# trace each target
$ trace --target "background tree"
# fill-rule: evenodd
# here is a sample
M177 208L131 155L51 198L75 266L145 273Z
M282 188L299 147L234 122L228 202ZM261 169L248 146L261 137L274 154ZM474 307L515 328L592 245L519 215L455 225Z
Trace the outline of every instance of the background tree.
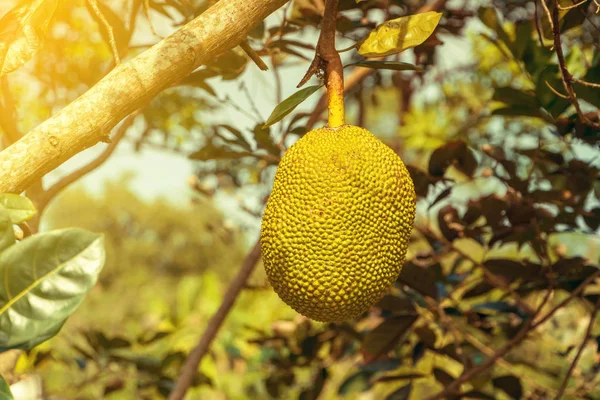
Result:
M260 270L247 282L260 258L255 245L242 261L242 231L252 241L278 160L288 146L324 119L326 100L315 96L298 106L306 95L320 91L318 76L306 85L314 88L292 95L313 56L325 3L311 0L247 2L242 0L200 1L80 1L36 0L11 3L0 23L0 123L3 150L0 154L0 192L26 193L33 203L6 195L0 199L1 264L10 257L29 257L22 249L44 235L18 240L39 230L78 226L106 233L107 264L87 299L55 338L24 351L3 352L1 373L13 384L27 375L40 375L47 392L66 396L142 398L168 396L183 369L193 378L189 398L455 398L598 398L597 326L600 205L598 154L600 91L600 20L597 1L550 0L515 2L342 0L337 21L338 48L353 47L343 54L348 121L380 135L407 162L419 196L417 220L406 264L395 286L374 309L354 322L320 325L294 315L269 289ZM98 198L79 188L55 198L58 193L107 161L118 146L143 155L152 149L190 157L197 171L189 181L195 206L138 199L125 180L110 183ZM370 53L367 60L353 49L381 22L428 11L443 13L435 32L421 45L400 54ZM101 152L81 154L86 163L49 173L84 148L111 139ZM257 93L251 91L259 76L269 78ZM225 224L212 202L237 223ZM11 308L2 302L0 316ZM19 224L15 243L13 224ZM189 352L195 355L183 366Z

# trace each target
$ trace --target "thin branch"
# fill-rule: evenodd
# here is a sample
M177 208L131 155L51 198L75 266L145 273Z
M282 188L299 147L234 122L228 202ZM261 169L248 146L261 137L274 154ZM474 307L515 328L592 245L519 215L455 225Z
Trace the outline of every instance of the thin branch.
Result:
M113 30L112 26L110 25L101 11L96 0L87 0L90 6L107 31L109 39L109 43L115 58L115 61L117 65L121 63L120 57Z
M110 143L98 157L84 166L65 176L48 189L42 193L40 195L36 202L36 206L40 215L51 200L63 190L84 176L101 166L112 154L127 131L132 125L138 113L134 113L127 117L119 127L116 132Z
M438 393L425 399L428 400L434 400L448 398L448 395L454 394L460 390L460 386L477 375L482 373L493 365L508 352L519 344L523 340L524 340L532 329L534 318L531 316L515 336L506 344L500 349L496 351L494 355L481 365L464 372L455 380ZM537 315L549 299L551 291L549 289L544 299L536 311Z
M591 315L590 319L585 335L583 339L576 355L572 362L568 371L565 377L557 395L556 394L555 400L560 400L566 389L569 380L580 358L589 339L590 339L598 311L600 307L600 298L599 298Z
M572 81L583 85L586 86L594 88L600 88L600 83L597 83L589 82L573 77L571 77Z
M556 0L551 14L551 23L554 40L555 53L557 54L559 67L564 88L568 95L581 121L597 129L600 129L600 124L591 121L582 111L572 86L573 77L567 69L562 48L562 44L560 32L559 17L559 5L558 0Z
M548 290L546 295L536 310L535 316L531 317L521 330L504 346L496 351L494 355L484 363L477 367L465 372L443 390L436 394L427 398L426 400L434 400L446 398L450 394L457 392L462 384L488 369L498 360L526 338L528 334L549 320L556 312L564 307L571 301L580 295L586 287L596 279L600 274L600 270L591 275L574 290L571 293L568 298L564 300L545 314L540 320L535 321L536 317L546 304L550 297L552 290Z
M260 243L258 240L252 249L243 261L242 266L237 275L231 283L224 296L222 303L217 311L210 320L206 329L198 344L189 355L175 386L168 398L170 400L179 400L183 399L197 372L200 362L209 349L210 345L216 336L226 317L233 306L238 296L246 284L249 277L254 270L260 258Z

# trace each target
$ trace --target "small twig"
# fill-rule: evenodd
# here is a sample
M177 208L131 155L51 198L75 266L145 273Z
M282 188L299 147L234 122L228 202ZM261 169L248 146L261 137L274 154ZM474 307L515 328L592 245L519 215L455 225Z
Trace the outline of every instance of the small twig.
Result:
M244 93L253 112L256 116L258 119L258 121L264 121L264 120L257 107L256 106L255 102L251 95L247 86L243 80L240 85L241 88Z
M538 37L541 48L545 48L543 40L543 36L541 30L539 22L538 9L538 0L535 0L534 1L534 22ZM544 0L539 0L540 1L546 1Z
M565 377L557 395L556 394L555 400L560 400L566 389L569 380L582 354L587 343L591 336L597 314L600 307L600 300L599 298L590 317L590 319L585 335L583 339L576 355L572 362L568 371Z
M587 2L589 0L583 0L578 3L574 4L570 6L562 6L559 4L557 4L558 8L561 10L570 10L579 6Z
M598 83L588 82L574 77L570 77L572 81L583 85L586 86L594 88L600 88L600 83Z
M240 46L242 49L248 56L259 68L260 69L264 71L268 70L268 67L256 52L249 44L247 40L243 40L240 44Z
M113 30L112 26L108 22L103 14L99 8L96 0L87 0L95 14L100 20L107 31L109 38L109 43L113 52L117 66L121 62Z
M98 157L89 163L67 175L61 179L52 186L42 193L40 195L36 202L36 206L40 215L48 204L54 197L68 186L75 182L85 175L100 167L112 154L130 126L132 125L137 113L133 113L123 121L117 130L109 145L105 149Z
M260 258L260 243L258 240L242 263L242 267L227 289L222 302L217 311L210 320L206 329L198 344L189 355L175 386L168 398L170 400L179 400L183 399L195 376L200 362L209 349L210 345L216 336L227 315L233 306L239 294L246 285L246 282L256 266Z
M557 90L551 86L547 80L544 81L547 87L556 95L564 99L569 99L569 96L565 95L561 93Z

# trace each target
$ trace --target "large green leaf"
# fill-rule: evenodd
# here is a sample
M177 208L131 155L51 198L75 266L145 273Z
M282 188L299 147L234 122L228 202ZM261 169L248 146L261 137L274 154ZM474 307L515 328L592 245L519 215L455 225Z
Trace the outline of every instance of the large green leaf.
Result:
M264 125L264 129L274 124L282 119L294 110L294 109L311 95L321 88L324 85L316 85L307 87L296 92L284 100L279 104L275 108L269 117Z
M3 206L7 211L11 219L13 224L18 224L28 220L36 214L36 210L34 204L26 197L14 194L7 193L3 194L0 194L0 206Z
M7 248L15 243L15 237L13 227L13 223L8 212L5 208L0 205L0 252Z
M360 45L358 52L365 57L380 57L398 53L421 44L431 35L437 26L441 18L442 14L434 11L406 16L384 22L369 34L369 35Z
M53 15L59 0L36 0L29 2L24 2L7 13L0 21L0 76L4 75L17 69L32 58L37 52L41 46L46 28Z
M9 386L5 379L1 376L0 377L0 400L14 400L14 398L12 394Z
M79 306L88 290L94 285L106 259L103 244L103 236L78 228L72 228L34 235L6 249L0 256L0 273L3 283L0 287L0 348L30 347L40 342L40 338L49 338L58 331L66 318Z

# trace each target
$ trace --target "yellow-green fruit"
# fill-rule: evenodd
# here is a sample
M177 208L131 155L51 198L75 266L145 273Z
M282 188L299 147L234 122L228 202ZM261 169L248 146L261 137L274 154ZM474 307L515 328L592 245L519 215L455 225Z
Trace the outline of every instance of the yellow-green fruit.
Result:
M395 152L366 130L355 126L346 125L338 128L319 128L309 132L287 150L279 165L272 193L267 203L262 223L261 238L262 256L269 281L280 298L298 312L314 320L339 322L357 317L378 301L397 278L401 270L414 220L416 199L414 185L404 164Z

